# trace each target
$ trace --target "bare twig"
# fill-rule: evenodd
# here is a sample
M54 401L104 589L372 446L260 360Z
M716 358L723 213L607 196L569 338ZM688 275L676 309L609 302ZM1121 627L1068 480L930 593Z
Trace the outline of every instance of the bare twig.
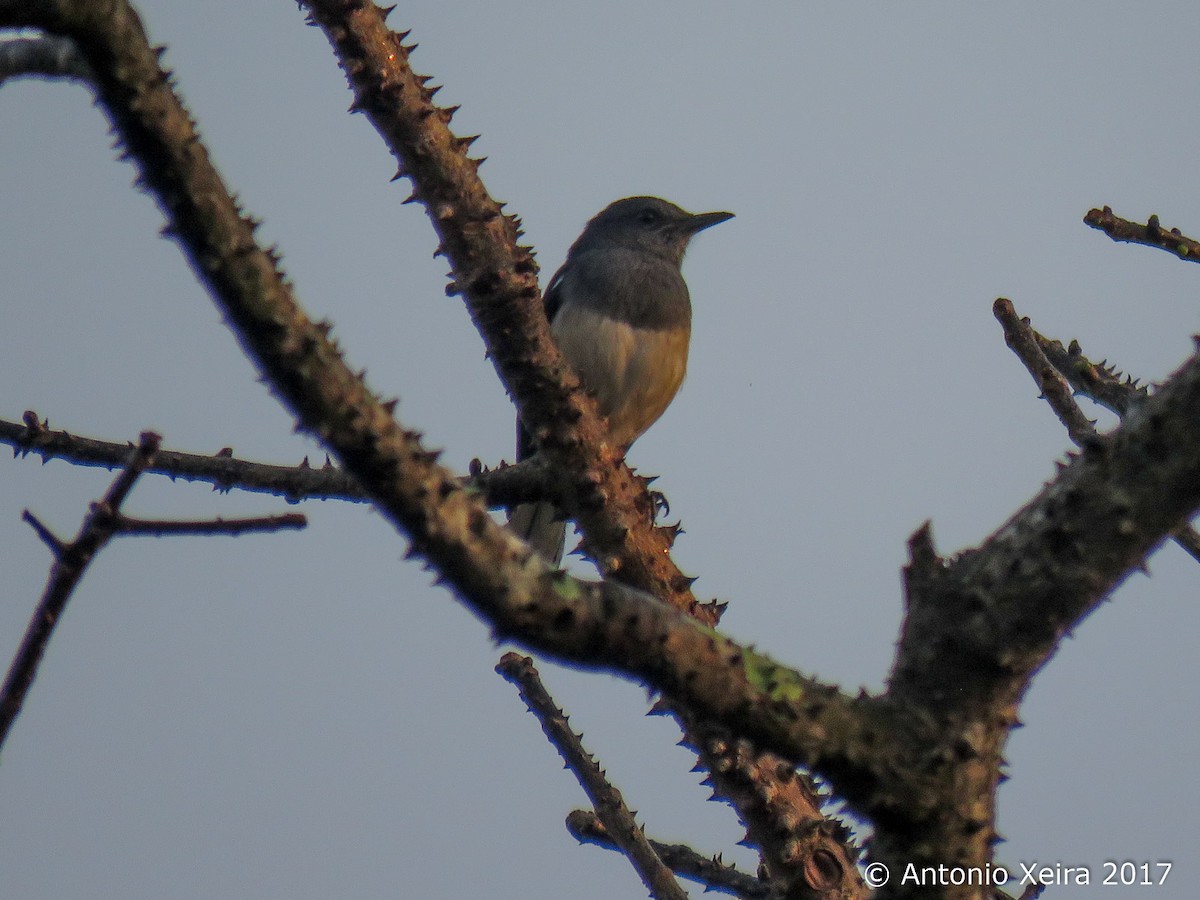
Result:
M602 769L569 726L567 719L547 692L531 659L511 652L504 655L495 670L515 685L528 708L538 719L546 736L558 751L585 791L612 841L630 861L653 897L663 900L686 900L688 895L679 885L670 869L660 859L617 788L609 782Z
M39 538L50 550L56 559L63 554L66 545L27 508L22 514L22 519L31 526Z
M160 443L159 435L144 431L137 447L129 456L126 468L118 475L101 501L93 505L74 540L66 544L55 537L31 515L26 516L42 539L56 554L48 582L0 691L0 746L2 746L32 684L46 647L71 595L93 558L114 534L119 509L136 480L150 462Z
M147 520L118 516L116 523L116 533L123 535L145 535L158 537L173 535L222 535L235 536L252 532L271 532L288 529L301 529L307 526L307 518L298 512L249 518L227 519L219 517L209 520L188 521L170 520Z
M1106 206L1101 209L1092 209L1084 216L1084 223L1104 232L1114 241L1137 243L1166 250L1184 260L1200 263L1200 243L1182 234L1178 228L1163 229L1157 215L1151 215L1145 226L1116 216L1110 207Z
M1004 329L1006 343L1024 364L1040 388L1044 397L1066 427L1073 442L1082 448L1096 438L1095 422L1086 417L1072 395L1071 387L1076 383L1086 389L1079 392L1094 397L1099 394L1108 400L1108 407L1122 416L1137 402L1146 398L1146 391L1130 379L1123 381L1103 364L1096 366L1083 356L1078 344L1073 340L1070 351L1063 351L1061 343L1047 339L1031 327L1030 319L1018 317L1011 302L1003 297L994 302L993 312ZM1174 536L1175 543L1200 563L1200 532L1186 524Z
M350 475L330 464L317 468L302 464L298 466L269 465L235 458L227 449L211 455L168 450L160 450L148 472L183 480L209 483L219 490L235 489L279 496L293 502L303 499L338 499L364 503L368 498ZM34 454L46 461L58 457L75 465L113 468L122 464L129 452L129 443L80 437L64 430L53 430L32 411L26 411L23 424L0 420L0 442L12 446L16 455Z
M74 42L68 38L56 36L44 36L32 38L15 38L0 40L0 84L9 79L24 77L65 78L86 83L91 81L91 69L78 51Z
M1003 297L995 301L993 308L994 315L1003 327L1006 343L1023 363L1038 386L1042 394L1067 430L1070 437L1077 445L1081 446L1096 435L1095 422L1087 417L1073 398L1069 384L1062 374L1052 365L1041 348L1028 319L1019 319L1011 302Z
M723 862L720 857L708 857L685 845L664 843L651 839L650 844L660 859L678 875L700 882L705 886L705 891L721 891L749 900L773 900L782 894L764 881ZM569 833L578 840L612 850L621 851L597 815L589 810L575 810L568 814L565 824Z
M350 474L328 462L317 468L304 462L297 466L260 463L236 458L227 447L213 455L161 449L146 472L185 481L207 483L222 491L237 490L275 495L294 503L310 499L367 502L369 497ZM34 455L45 461L60 459L73 465L117 468L127 459L130 443L81 437L65 430L54 430L33 411L25 411L22 423L0 420L0 443L13 447L15 456ZM483 495L492 508L554 497L546 460L537 455L526 461L489 470L476 463L464 486Z

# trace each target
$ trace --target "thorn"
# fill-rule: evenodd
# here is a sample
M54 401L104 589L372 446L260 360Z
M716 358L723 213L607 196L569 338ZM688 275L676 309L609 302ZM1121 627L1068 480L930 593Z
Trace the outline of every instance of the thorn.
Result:
M683 592L689 590L694 583L698 580L698 576L696 577L681 575L673 580L672 585L672 589L678 592Z
M670 708L665 699L660 697L651 705L646 714L648 716L663 716L672 714Z

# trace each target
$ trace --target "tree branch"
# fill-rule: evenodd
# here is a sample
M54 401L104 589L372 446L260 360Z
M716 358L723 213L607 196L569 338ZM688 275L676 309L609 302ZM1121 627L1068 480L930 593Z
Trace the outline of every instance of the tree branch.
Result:
M1096 436L1095 422L1086 416L1074 400L1067 380L1050 362L1043 351L1027 319L1018 318L1011 302L1001 297L993 304L993 313L1003 327L1006 344L1023 363L1038 386L1041 394L1066 428L1070 437L1075 444L1081 447Z
M116 519L116 533L123 535L142 535L158 537L180 535L205 536L219 535L234 536L255 532L272 532L291 529L302 529L308 524L304 514L290 513L257 517L227 519L220 517L208 520L147 520L118 515Z
M351 475L327 461L321 468L312 468L305 459L298 467L254 462L235 458L230 447L211 455L161 449L145 472L186 481L208 483L222 491L238 490L279 496L293 503L311 499L368 502L369 498ZM24 424L0 420L0 443L14 447L14 456L37 455L45 462L57 458L74 465L113 468L121 465L130 448L129 443L81 437L64 430L53 430L31 410L24 413ZM477 460L472 465L470 477L461 481L466 489L480 494L492 509L557 497L546 460L538 455L519 463L486 470Z
M659 858L678 875L703 883L706 892L721 891L748 900L782 900L784 894L755 876L747 874L723 862L720 857L709 858L682 844L669 844L651 839L649 843ZM621 850L597 815L593 811L575 810L568 814L565 824L569 833L582 843L591 843L609 850Z
M1084 358L1076 342L1072 342L1073 354L1063 353L1060 343L1049 341L1032 328L1029 319L1018 317L1011 302L1001 297L994 304L993 313L1004 328L1006 342L1026 367L1041 390L1044 397L1066 427L1073 442L1082 449L1096 436L1095 423L1086 417L1072 396L1069 376L1105 385L1107 393L1121 398L1113 401L1120 409L1118 415L1123 415L1135 400L1144 400L1147 394L1131 380L1122 382ZM1173 536L1176 543L1200 563L1200 534L1189 525L1185 525ZM1051 361L1048 351L1054 354L1056 362Z
M1104 360L1100 364L1093 363L1083 355L1080 345L1074 339L1065 350L1060 341L1047 339L1035 330L1033 334L1040 349L1052 365L1066 378L1074 392L1085 397L1123 417L1133 408L1143 402L1149 395L1148 389L1130 376L1123 376Z
M926 530L915 538L906 578L908 610L888 691L888 700L922 712L938 723L924 749L912 742L919 755L907 765L932 772L940 787L927 786L929 800L941 811L935 822L923 817L921 797L893 812L903 818L917 815L911 827L878 828L872 852L897 862L932 860L958 845L960 858L987 861L994 838L994 796L1001 770L1001 751L1009 729L1015 724L1017 705L1034 673L1047 662L1063 638L1132 571L1142 568L1146 557L1200 506L1200 357L1192 357L1156 394L1132 411L1112 434L1092 437L1051 483L982 545L949 561L938 559Z
M686 900L687 895L655 851L616 787L611 784L595 759L583 746L580 736L572 731L565 716L547 692L531 659L511 652L504 655L495 670L516 686L527 707L540 722L543 732L562 757L566 765L574 774L590 800L609 837L632 864L651 895L659 900Z
M368 498L351 476L329 464L322 467L270 465L238 459L226 448L212 455L208 455L161 449L147 472L182 480L209 483L221 491L236 489L279 496L293 503L305 499L338 499L364 503ZM24 424L0 420L0 443L12 445L15 455L34 454L46 461L57 457L75 465L114 468L128 453L130 444L81 437L64 430L53 430L32 411L24 413Z
M1167 250L1185 261L1200 262L1200 243L1183 235L1178 228L1163 230L1157 215L1151 215L1144 226L1115 216L1111 208L1106 206L1101 209L1092 209L1084 217L1085 224L1104 232L1114 241L1136 243Z
M128 456L126 467L116 478L101 501L93 505L74 540L67 544L55 537L28 512L25 517L56 556L48 582L0 690L0 748L4 742L34 680L45 650L73 592L93 558L115 534L120 508L139 476L152 459L160 442L159 435L144 431L137 447Z

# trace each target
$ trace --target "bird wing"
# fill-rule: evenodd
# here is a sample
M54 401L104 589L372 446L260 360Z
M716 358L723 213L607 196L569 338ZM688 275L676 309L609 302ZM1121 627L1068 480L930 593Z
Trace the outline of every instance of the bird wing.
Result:
M548 321L552 323L563 303L563 297L561 289L564 278L566 267L565 263L555 274L548 284L543 296L543 309Z

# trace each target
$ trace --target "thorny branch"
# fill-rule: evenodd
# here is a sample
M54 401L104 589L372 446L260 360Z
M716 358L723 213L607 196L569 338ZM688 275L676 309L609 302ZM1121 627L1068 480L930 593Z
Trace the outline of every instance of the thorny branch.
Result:
M1018 317L1011 302L1001 297L993 306L994 314L1004 329L1006 342L1025 366L1038 385L1043 396L1065 426L1072 441L1082 449L1097 438L1094 421L1087 418L1072 396L1071 379L1082 381L1083 377L1104 383L1103 368L1097 367L1084 358L1076 343L1072 343L1073 353L1062 352L1061 343L1049 341L1032 328L1029 319ZM1200 562L1200 533L1186 524L1174 536L1175 543ZM1128 411L1134 398L1145 399L1146 393L1130 381L1116 382L1115 389L1121 393L1122 401L1117 401L1121 415ZM1108 374L1107 381L1115 380ZM1084 377L1083 373L1096 373Z
M220 490L236 489L279 496L293 502L305 499L338 499L362 502L368 499L352 477L328 463L320 468L310 467L306 461L298 466L268 465L235 458L231 449L225 447L214 454L201 454L161 449L146 471L175 479L208 483ZM100 440L78 436L64 430L53 430L32 411L26 411L22 423L0 420L0 442L11 446L15 455L37 454L44 462L58 457L76 465L112 468L121 464L129 449L128 443Z
M539 721L545 734L584 789L608 835L632 864L646 887L657 900L686 900L687 896L652 846L617 788L611 784L595 759L583 746L580 736L572 731L565 716L546 690L531 658L507 652L496 667L496 671L515 685L527 707Z
M353 477L327 460L321 467L311 467L306 458L298 467L260 463L236 458L228 446L211 455L161 449L146 472L186 481L207 483L222 491L237 490L275 495L294 503L310 499L367 502L369 498ZM114 468L122 464L130 448L128 442L107 441L78 436L65 430L53 430L35 412L26 411L22 423L0 420L0 443L12 446L15 456L36 455L44 462L58 458L75 465ZM553 499L553 485L545 460L536 456L528 461L489 470L477 465L462 485L482 495L492 509L530 500Z
M660 859L678 875L700 882L705 886L705 892L718 891L732 894L745 900L782 900L782 893L763 880L745 873L722 861L720 857L709 858L682 844L669 844L651 839L650 844ZM580 842L587 842L611 850L621 850L595 813L587 810L574 810L568 815L565 823L568 831Z
M27 512L26 518L55 556L48 582L0 690L0 746L2 746L36 676L38 667L55 628L74 590L92 560L116 532L119 509L139 476L152 459L160 443L159 436L151 432L144 432L138 445L128 456L125 469L118 475L101 501L93 505L74 540L68 543L55 538L48 529Z
M148 431L143 433L137 446L127 450L125 466L101 501L93 504L76 537L70 543L61 540L29 510L24 510L23 517L54 556L50 578L0 690L0 742L2 746L36 676L40 661L69 600L92 560L112 538L122 535L239 535L252 532L266 532L306 527L307 519L301 514L194 521L148 520L127 517L120 509L137 479L152 466L162 440L158 435Z
M1096 437L1095 423L1086 416L1073 398L1070 386L1064 377L1050 362L1043 351L1027 319L1019 319L1011 302L1003 298L995 300L993 307L994 315L1003 327L1006 344L1023 363L1033 378L1043 396L1066 428L1071 439L1080 448Z
M1085 357L1078 342L1073 339L1065 350L1060 341L1047 339L1034 330L1033 335L1041 351L1058 372L1066 379L1075 393L1085 397L1106 408L1123 418L1130 410L1144 401L1149 395L1148 389L1130 376L1123 376L1104 360L1097 364Z

